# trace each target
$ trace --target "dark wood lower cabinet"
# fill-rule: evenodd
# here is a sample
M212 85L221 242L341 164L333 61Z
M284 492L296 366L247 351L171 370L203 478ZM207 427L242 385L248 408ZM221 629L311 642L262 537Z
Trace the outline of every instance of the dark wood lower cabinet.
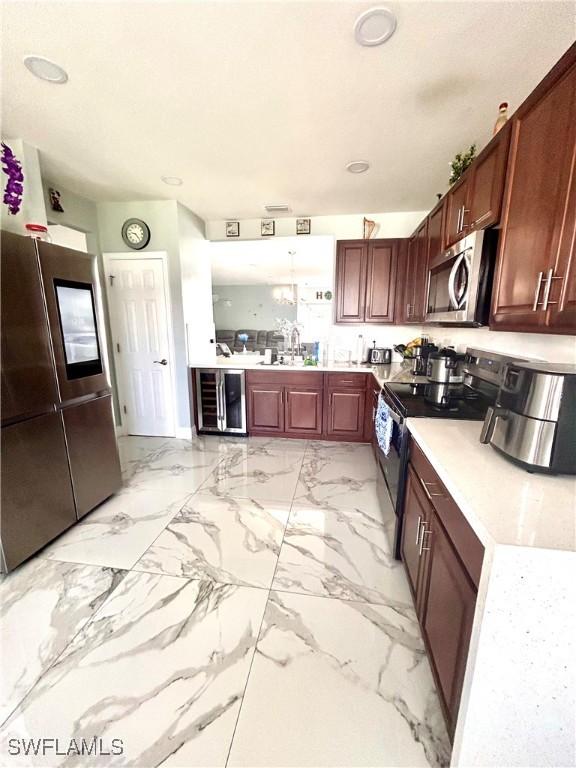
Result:
M476 591L453 546L437 516L433 513L428 534L424 533L425 546L430 548L428 556L429 563L423 590L421 622L446 710L450 733L454 732L461 695L476 602Z
M294 433L298 434L307 433L314 436L320 436L322 432L323 391L318 389L308 389L304 388L294 389L285 389L285 432L289 434Z
M419 447L412 441L403 516L402 555L450 735L455 731L470 641L483 553L482 545Z
M249 385L247 389L248 399L248 431L254 433L260 432L271 433L284 433L283 385L272 383L268 385L262 384Z
M373 429L373 414L367 412L367 383L374 378L364 373L326 373L315 371L299 372L274 369L266 371L246 371L246 380L248 433L255 435L274 434L278 436L301 438L311 437L360 442L371 442Z
M325 432L328 437L339 437L344 440L351 441L362 441L364 437L365 409L366 390L340 389L342 390L329 390L328 395L328 405L325 416Z

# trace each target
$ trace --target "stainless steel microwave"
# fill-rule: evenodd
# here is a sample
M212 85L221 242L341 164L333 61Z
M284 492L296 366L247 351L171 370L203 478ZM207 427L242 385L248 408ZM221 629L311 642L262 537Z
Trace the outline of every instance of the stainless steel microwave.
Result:
M478 326L486 324L489 320L490 296L496 247L496 232L489 230L481 230L468 235L443 253L431 258L428 269L426 313L425 320L429 322Z

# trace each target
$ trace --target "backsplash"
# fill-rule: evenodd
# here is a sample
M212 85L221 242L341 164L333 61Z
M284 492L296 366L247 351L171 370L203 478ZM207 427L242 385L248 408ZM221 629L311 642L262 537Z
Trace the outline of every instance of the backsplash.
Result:
M391 347L395 344L407 342L423 333L429 336L430 340L440 346L453 346L459 351L465 351L466 347L472 347L561 363L576 363L576 336L503 332L492 331L487 328L458 328L431 326L422 327L417 325L395 326L356 325L347 326L332 325L330 330L329 341L333 347L347 347L354 351L359 333L363 336L365 350L372 345L372 341L376 340L376 346ZM401 361L401 356L394 352L393 361Z

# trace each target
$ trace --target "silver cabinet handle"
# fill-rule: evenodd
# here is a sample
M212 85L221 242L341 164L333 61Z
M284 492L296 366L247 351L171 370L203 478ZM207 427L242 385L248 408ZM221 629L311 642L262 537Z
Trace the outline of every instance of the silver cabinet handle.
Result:
M539 302L539 298L542 282L543 275L543 271L540 271L538 275L533 304L532 309L533 311L537 311L537 309Z
M553 301L549 301L550 294L553 280L562 280L564 276L558 276L556 277L553 275L554 269L550 268L547 273L546 281L547 280L546 286L544 291L543 302L543 309L546 310L549 305L553 305L559 302Z
M445 498L445 494L441 493L433 493L429 491L428 490L428 486L433 487L438 487L439 483L422 481L424 485L426 491L429 498L432 497L436 497Z
M456 234L459 234L460 230L460 221L462 209L460 208L459 208L458 212L456 228Z
M154 360L153 363L159 364L165 366L168 364L166 359L161 359L163 360Z
M462 206L462 210L461 229L462 231L467 228L469 227L465 223L465 218L466 214L470 213L470 210L465 208L465 206Z
M430 546L424 547L425 536L431 534L431 530L428 529L424 529L422 533L421 542L420 540L419 556L421 556L423 552L428 551L430 550Z
M418 517L417 528L416 539L415 543L417 547L419 545L420 537L420 533L422 521L422 517L420 514Z

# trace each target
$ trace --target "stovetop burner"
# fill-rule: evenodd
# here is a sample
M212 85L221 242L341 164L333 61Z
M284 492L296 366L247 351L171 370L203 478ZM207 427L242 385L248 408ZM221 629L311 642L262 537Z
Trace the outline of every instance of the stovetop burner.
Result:
M460 384L411 383L386 382L385 387L395 400L398 407L405 417L447 418L469 420L483 420L487 409L491 404L489 399L470 387Z

